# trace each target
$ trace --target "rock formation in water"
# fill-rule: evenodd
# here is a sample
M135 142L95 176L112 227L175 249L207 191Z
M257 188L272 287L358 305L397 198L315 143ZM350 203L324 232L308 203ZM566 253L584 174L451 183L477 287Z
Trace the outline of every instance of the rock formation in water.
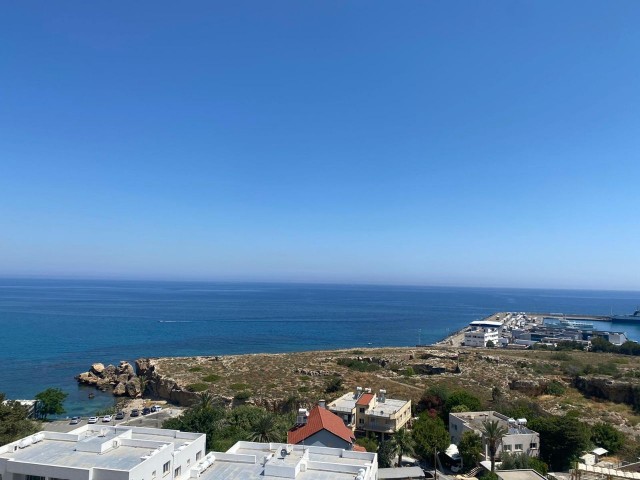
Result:
M80 374L75 377L80 384L91 385L103 391L107 391L111 390L114 395L119 396L127 396L131 398L135 398L142 395L140 378L136 374L134 368L131 364L125 361L121 361L117 367L113 365L109 365L105 367L103 363L94 363L88 371Z

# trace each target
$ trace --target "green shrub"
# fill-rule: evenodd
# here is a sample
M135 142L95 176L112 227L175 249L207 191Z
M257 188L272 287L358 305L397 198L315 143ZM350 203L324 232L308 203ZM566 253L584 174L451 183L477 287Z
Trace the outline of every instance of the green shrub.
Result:
M379 370L381 367L377 364L359 360L355 359L343 358L337 359L337 364L348 368L352 370L363 372L371 372Z
M194 383L186 386L186 389L191 392L202 392L208 390L209 386L205 383Z
M189 372L199 372L203 370L204 369L200 366L195 366L190 368L189 367Z
M245 390L249 388L249 385L248 385L244 383L234 383L230 385L230 388L235 391L240 391Z
M251 392L248 391L248 390L245 390L238 392L234 397L235 400L242 401L248 400L251 396Z
M221 379L220 375L214 374L208 374L210 375L203 376L202 379L203 381L211 383L216 382Z
M308 393L310 390L311 389L307 386L302 386L298 388L298 392L301 393Z
M327 393L333 393L338 392L342 389L343 383L342 377L334 376L328 382L326 386L325 391Z
M556 380L554 380L547 385L545 393L556 396L561 396L565 393L566 389L562 383Z

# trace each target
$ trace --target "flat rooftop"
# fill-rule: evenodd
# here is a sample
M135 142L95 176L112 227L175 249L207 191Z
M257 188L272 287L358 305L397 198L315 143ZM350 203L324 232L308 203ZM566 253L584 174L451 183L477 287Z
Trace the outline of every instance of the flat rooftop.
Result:
M380 401L378 396L374 394L376 400L374 409L368 409L366 413L370 415L374 414L377 415L389 416L395 413L409 402L408 400L393 399L386 397L384 402ZM347 393L327 404L327 409L329 410L345 412L350 412L355 408L358 397L356 397L354 392L347 392Z
M377 465L376 455L372 453L347 451L331 448L294 446L290 453L284 457L280 454L281 449L287 446L282 444L267 444L248 442L239 442L225 453L210 453L216 460L201 473L199 480L281 480L285 478L300 480L353 480L360 468L364 468L368 473L365 480L373 480L371 469L373 464ZM278 473L274 476L273 471L281 467L288 468L289 474ZM295 467L302 463L306 465L305 471L298 470L295 474ZM270 456L266 463L264 460L265 456Z
M396 413L406 405L409 401L394 399L387 399L383 402L378 401L375 406L375 407L367 410L365 414L372 415L389 416Z
M544 477L534 470L530 469L523 469L521 470L497 470L495 473L503 480L542 480L546 478Z
M498 421L500 424L508 429L508 435L527 434L537 433L523 425L513 426L513 423L509 422L509 418L497 412L491 411L483 411L481 412L473 412L451 413L450 415L462 420L467 426L475 430L480 431L483 429L483 421Z
M13 459L14 461L80 468L84 469L99 468L128 471L141 463L141 458L150 454L156 449L167 448L173 444L172 450L176 450L182 444L193 441L203 435L169 430L132 427L121 427L84 425L68 433L50 432L41 432L39 441L20 448L20 442L14 442L4 447L0 447L0 459ZM118 447L113 449L113 442L116 438L120 440ZM154 447L149 447L148 441L157 442Z

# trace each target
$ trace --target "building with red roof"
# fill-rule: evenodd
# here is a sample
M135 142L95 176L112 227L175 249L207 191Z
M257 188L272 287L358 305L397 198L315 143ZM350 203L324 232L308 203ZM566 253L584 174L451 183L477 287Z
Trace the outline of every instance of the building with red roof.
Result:
M307 415L306 410L302 409L299 411L298 424L290 430L287 435L287 441L291 444L302 444L310 446L321 446L333 448L342 448L348 450L364 451L355 445L355 437L353 431L345 425L342 419L321 406L316 406Z

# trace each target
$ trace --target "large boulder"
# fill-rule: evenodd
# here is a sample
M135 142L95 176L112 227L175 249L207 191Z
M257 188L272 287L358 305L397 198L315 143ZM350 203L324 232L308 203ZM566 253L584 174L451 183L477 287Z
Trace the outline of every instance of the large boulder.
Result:
M126 394L127 392L125 383L120 382L115 386L113 390L113 394L117 396L122 396Z
M105 370L105 366L101 363L93 363L91 367L90 371L97 375L98 376L102 377Z
M141 395L142 391L141 393L140 383L137 377L128 381L125 385L127 395L132 398L135 398Z
M117 372L119 375L123 374L127 374L130 378L134 376L135 376L135 372L133 366L129 363L125 361L121 361L118 367L117 368Z

